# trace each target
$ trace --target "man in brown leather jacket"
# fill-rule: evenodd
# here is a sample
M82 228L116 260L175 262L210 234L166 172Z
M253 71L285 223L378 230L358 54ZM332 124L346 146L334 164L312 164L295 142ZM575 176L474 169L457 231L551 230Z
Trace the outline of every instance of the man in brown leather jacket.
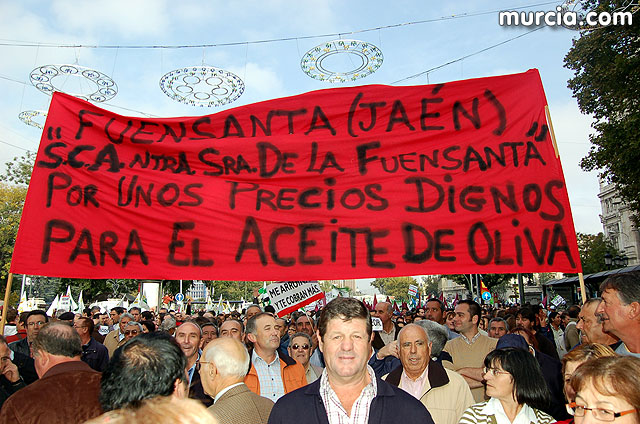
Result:
M81 360L82 346L80 338L76 331L66 323L54 322L46 325L41 329L32 344L36 370L40 379L15 393L5 402L0 413L0 423L34 423L62 424L81 423L102 413L99 402L100 382L101 374L93 370Z

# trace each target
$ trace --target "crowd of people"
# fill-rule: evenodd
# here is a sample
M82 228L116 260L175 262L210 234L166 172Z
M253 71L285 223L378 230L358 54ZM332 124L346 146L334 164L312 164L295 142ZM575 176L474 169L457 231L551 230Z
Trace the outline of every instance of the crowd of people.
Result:
M279 318L272 307L253 304L241 312L220 315L207 310L184 314L164 309L143 312L138 308L86 309L83 314L64 313L52 318L40 309L21 314L9 311L6 337L0 337L0 423L170 423L314 423L531 424L601 422L640 423L640 272L611 275L600 287L601 297L561 310L549 310L543 305L508 307L487 307L470 300L461 300L449 311L437 297L414 309L395 312L389 302L378 302L371 312L360 300L339 296L317 312L295 312ZM371 317L379 318L382 327L374 329Z

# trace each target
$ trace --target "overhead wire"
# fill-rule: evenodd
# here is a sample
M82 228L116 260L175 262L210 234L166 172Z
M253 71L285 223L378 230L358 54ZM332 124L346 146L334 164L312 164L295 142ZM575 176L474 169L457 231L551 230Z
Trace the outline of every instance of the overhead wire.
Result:
M363 29L343 32L319 34L300 36L295 36L249 41L240 41L221 43L213 43L170 45L120 45L98 44L74 44L54 43L32 42L28 41L0 39L0 46L23 47L35 47L64 48L115 49L178 49L197 48L224 47L248 44L260 44L291 41L307 39L333 37L340 37L407 26L418 25L442 21L480 16L490 14L494 14L506 10L517 10L549 5L552 4L558 5L558 0L538 3L520 6L508 7L510 8L470 13L463 13L415 21L386 25Z

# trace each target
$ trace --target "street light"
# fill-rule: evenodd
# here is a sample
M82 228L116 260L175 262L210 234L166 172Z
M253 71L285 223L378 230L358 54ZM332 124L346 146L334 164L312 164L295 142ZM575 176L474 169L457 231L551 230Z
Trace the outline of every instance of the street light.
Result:
M605 261L605 265L610 269L618 268L622 267L626 267L628 263L628 257L623 253L614 257L611 253L606 253L604 256Z

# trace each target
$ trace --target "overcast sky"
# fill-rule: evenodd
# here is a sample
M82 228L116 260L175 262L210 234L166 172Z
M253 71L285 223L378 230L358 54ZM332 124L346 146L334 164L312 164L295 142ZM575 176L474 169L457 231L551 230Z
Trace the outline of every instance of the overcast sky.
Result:
M528 34L532 28L522 27L505 28L498 25L498 11L531 5L527 10L553 10L559 2L475 0L448 2L390 1L213 1L119 0L83 2L68 0L38 1L32 0L0 1L0 165L27 150L36 151L42 131L22 123L18 118L20 111L47 110L50 97L36 89L29 81L30 72L37 67L48 64L75 64L97 70L112 77L118 88L118 95L100 106L123 115L179 116L212 114L231 107L336 86L310 78L301 71L300 58L316 45L339 38L363 40L380 47L385 60L377 72L352 84L389 84L433 68L439 68L422 76L405 80L397 85L417 85L520 72L533 68L539 69L545 89L560 151L576 229L580 232L596 233L601 231L597 174L582 172L578 162L589 150L590 118L581 114L566 84L572 73L563 67L563 59L578 32L563 28L544 28ZM245 91L237 101L219 108L203 108L184 105L170 99L158 88L161 76L175 69L203 63L232 71L245 81ZM59 82L65 90L89 90L90 86L78 78ZM192 46L201 44L218 45L204 48L127 48L133 46ZM330 64L338 69L350 67L349 58L335 58ZM87 46L120 46L115 48L61 47L62 45ZM511 39L513 40L480 53L474 53ZM376 29L353 34L349 32Z

